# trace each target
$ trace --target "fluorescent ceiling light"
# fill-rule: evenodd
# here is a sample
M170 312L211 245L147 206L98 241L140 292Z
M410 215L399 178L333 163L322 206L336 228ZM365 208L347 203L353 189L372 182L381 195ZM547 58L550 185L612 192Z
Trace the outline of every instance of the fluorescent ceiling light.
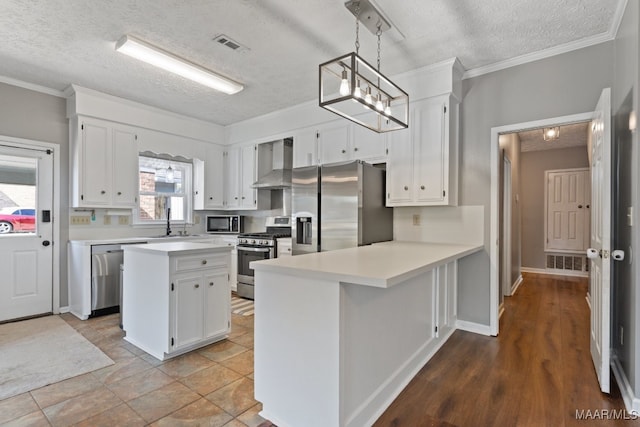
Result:
M116 44L115 49L119 52L181 76L196 82L227 94L234 94L244 89L243 85L197 65L187 61L172 54L129 35L124 35Z

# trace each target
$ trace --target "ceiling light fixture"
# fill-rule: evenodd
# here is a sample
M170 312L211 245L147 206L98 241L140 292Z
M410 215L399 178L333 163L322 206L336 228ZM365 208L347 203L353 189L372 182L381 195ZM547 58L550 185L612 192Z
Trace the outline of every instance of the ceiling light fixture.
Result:
M560 132L560 128L558 127L549 127L543 129L543 139L548 142L553 141L559 138Z
M125 35L117 42L115 47L116 51L130 56L147 63L176 74L193 81L227 94L234 94L244 89L243 85L209 70L188 61L152 45L129 35Z
M356 123L379 133L408 128L409 95L390 80L380 73L381 34L392 27L370 0L349 0L344 5L356 16L356 30L355 51L319 65L319 106ZM359 56L359 25L360 21L377 37L377 68L373 67ZM364 106L365 112L357 106Z

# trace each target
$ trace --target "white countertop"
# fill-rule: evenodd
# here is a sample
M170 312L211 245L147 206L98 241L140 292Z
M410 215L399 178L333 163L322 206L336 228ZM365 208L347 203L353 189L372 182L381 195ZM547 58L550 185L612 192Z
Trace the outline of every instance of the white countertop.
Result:
M127 237L108 239L82 239L70 240L69 242L74 245L90 245L115 244L146 243L182 241L201 240L223 238L230 241L236 239L237 241L237 235L221 234L195 234L186 236L175 235L170 237L162 236L149 236Z
M376 287L387 288L441 265L481 250L484 245L467 245L392 241L366 246L309 254L277 258L269 260L251 262L250 267L257 271L266 271L366 285Z
M136 245L129 245L122 247L126 251L153 253L169 255L176 254L184 255L201 253L206 252L220 252L231 251L232 247L225 245L220 245L205 243L182 241L173 241L169 242L165 242Z

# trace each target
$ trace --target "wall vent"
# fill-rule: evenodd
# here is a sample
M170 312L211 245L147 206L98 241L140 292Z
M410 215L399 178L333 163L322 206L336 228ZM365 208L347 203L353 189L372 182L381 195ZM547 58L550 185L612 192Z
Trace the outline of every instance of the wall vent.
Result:
M546 268L550 270L575 271L576 272L589 272L589 264L587 261L585 256L550 254L546 254Z
M235 51L242 52L240 51L248 50L248 48L227 36L223 34L220 34L213 38L213 42L214 41Z

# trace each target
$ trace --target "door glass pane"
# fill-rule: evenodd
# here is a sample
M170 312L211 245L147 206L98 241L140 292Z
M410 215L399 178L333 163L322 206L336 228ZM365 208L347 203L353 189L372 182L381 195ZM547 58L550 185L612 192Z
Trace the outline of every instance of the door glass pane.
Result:
M30 233L36 233L37 217L36 197L37 187L37 159L12 156L8 155L0 155L0 236Z

